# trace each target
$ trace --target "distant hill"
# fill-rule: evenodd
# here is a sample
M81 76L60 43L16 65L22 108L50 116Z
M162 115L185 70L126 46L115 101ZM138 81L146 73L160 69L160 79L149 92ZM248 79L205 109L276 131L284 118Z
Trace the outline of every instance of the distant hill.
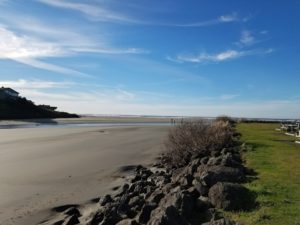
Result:
M45 105L39 105L41 106L36 105L31 101L26 99L26 98L17 97L15 98L0 98L0 119L25 119L48 118L78 118L79 116L75 114L71 114L64 112L55 111L57 107L53 107Z

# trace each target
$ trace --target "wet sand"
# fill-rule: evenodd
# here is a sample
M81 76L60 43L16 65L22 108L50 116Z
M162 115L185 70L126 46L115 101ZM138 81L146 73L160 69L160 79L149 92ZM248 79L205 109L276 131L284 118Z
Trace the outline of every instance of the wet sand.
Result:
M0 225L35 224L44 218L52 207L72 203L77 204L107 193L121 182L116 172L121 166L139 164L146 165L152 163L162 150L162 144L169 127L165 126L142 126L132 127L104 127L50 128L0 129Z

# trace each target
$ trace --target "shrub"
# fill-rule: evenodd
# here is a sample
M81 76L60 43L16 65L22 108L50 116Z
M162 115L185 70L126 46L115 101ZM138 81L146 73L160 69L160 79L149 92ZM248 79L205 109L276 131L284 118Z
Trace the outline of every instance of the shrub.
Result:
M220 151L224 148L232 147L235 143L235 138L236 134L231 124L227 121L220 120L216 120L212 122L204 121L198 121L194 122L190 121L177 125L170 130L167 138L165 142L165 146L166 150L163 158L165 163L169 166L177 168L182 167L186 165L194 158L199 158L208 155L213 151Z

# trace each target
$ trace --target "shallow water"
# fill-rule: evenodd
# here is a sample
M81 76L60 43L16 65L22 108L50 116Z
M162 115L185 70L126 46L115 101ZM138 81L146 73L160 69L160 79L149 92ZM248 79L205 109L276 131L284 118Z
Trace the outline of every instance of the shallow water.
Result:
M28 124L8 125L0 125L0 129L9 129L28 128L55 128L62 127L60 128L73 127L99 127L97 126L103 127L122 126L169 126L173 125L171 123L163 122L158 123L152 122L138 122L122 123L118 122L114 123L108 123L102 122L100 123L48 123Z

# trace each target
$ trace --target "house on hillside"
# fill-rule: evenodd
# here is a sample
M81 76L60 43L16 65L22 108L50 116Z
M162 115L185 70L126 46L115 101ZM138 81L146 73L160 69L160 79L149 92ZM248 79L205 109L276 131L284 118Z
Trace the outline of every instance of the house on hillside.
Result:
M19 97L19 93L16 91L10 88L1 87L0 90L0 99L17 99Z

